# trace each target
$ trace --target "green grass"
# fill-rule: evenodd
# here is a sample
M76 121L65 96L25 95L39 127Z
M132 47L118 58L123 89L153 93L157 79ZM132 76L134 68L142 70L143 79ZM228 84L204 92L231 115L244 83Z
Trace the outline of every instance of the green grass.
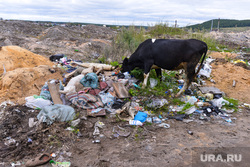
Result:
M222 97L230 103L228 104L224 104L222 108L229 109L227 110L234 109L236 111L238 111L239 107L238 109L239 103L239 101L235 99L227 97Z
M218 42L213 38L208 36L206 30L198 30L194 32L191 30L184 28L179 28L171 27L166 23L158 23L153 26L149 26L147 29L144 27L134 27L136 26L122 27L116 31L118 31L117 35L113 38L111 46L104 49L102 55L106 61L109 57L113 61L121 62L125 57L129 57L136 49L139 45L141 43L147 39L152 38L161 39L159 38L166 39L176 38L179 39L189 39L191 38L201 40L207 43L209 51L221 51L230 52L235 50L239 50L238 46L229 46L229 44L225 42Z

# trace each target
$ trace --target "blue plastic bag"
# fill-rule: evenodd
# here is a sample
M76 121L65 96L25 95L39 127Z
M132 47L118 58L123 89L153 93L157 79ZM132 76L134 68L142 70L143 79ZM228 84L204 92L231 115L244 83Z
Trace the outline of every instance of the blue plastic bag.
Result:
M145 122L147 118L147 114L143 112L137 111L139 112L135 115L134 120L138 120L143 123L144 122Z

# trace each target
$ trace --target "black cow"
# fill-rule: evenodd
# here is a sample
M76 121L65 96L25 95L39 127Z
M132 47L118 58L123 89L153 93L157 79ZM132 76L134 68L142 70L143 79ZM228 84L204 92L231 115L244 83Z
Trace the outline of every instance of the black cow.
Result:
M143 88L147 85L148 76L151 68L155 68L157 76L161 76L161 69L171 70L175 70L184 69L186 76L185 82L183 87L176 96L178 96L187 89L194 78L198 73L201 68L207 52L207 44L202 41L194 39L181 40L177 39L147 39L146 41L142 42L136 50L130 57L129 59L127 58L124 59L122 67L122 72L130 71L137 67L144 69L144 77ZM201 58L203 54L203 56L201 63L196 73L195 70L197 65Z

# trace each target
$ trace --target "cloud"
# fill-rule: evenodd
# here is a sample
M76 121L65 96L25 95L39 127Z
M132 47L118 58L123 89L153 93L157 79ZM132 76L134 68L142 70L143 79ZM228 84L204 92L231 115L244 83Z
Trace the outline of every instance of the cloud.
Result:
M166 0L150 0L138 1L128 0L124 1L116 0L90 0L86 1L76 0L59 0L55 1L43 0L21 0L23 1L15 0L11 0L5 1L1 0L0 9L1 7L0 16L6 19L21 19L30 20L53 21L87 22L91 23L112 24L124 24L129 25L134 24L145 25L162 22L168 22L173 24L176 19L181 27L190 24L194 24L203 22L212 19L220 18L233 19L250 19L249 9L250 1L246 0L237 0L239 1L231 0L212 0L208 1L192 0L178 0L174 1Z

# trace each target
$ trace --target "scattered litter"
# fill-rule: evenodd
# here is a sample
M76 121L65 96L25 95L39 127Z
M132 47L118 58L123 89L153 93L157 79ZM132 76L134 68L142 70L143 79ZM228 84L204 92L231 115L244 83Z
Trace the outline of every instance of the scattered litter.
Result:
M5 140L4 144L8 146L13 145L11 144L16 144L16 140L10 137L8 137L3 140Z
M76 127L80 122L80 118L77 119L73 121L71 121L71 126Z
M187 133L191 135L193 135L193 132L189 130L187 130Z
M155 99L150 103L146 105L151 108L157 108L155 109L160 108L166 104L168 104L168 101L165 99Z
M155 123L160 124L162 122L161 119L155 116L156 117L153 117L152 121Z
M183 119L183 122L187 123L192 122L194 121L191 119Z
M189 115L195 112L197 109L195 106L192 106L192 107L184 111L185 113L185 114Z
M52 166L53 167L70 167L71 165L71 163L69 162L56 162L52 160L51 159L50 163Z
M97 139L98 140L93 140L92 143L100 143L101 141Z
M166 123L160 123L162 124L158 124L157 126L162 127L167 129L170 128L170 125Z
M142 126L143 124L141 121L137 120L130 120L129 123L129 125L137 125Z
M101 116L105 116L106 114L106 110L103 108L99 108L95 109L87 109L87 115L90 116L94 117Z
M216 99L211 100L212 104L220 109L220 107L221 109L223 105L228 104L229 104L229 102L221 97L222 98Z

